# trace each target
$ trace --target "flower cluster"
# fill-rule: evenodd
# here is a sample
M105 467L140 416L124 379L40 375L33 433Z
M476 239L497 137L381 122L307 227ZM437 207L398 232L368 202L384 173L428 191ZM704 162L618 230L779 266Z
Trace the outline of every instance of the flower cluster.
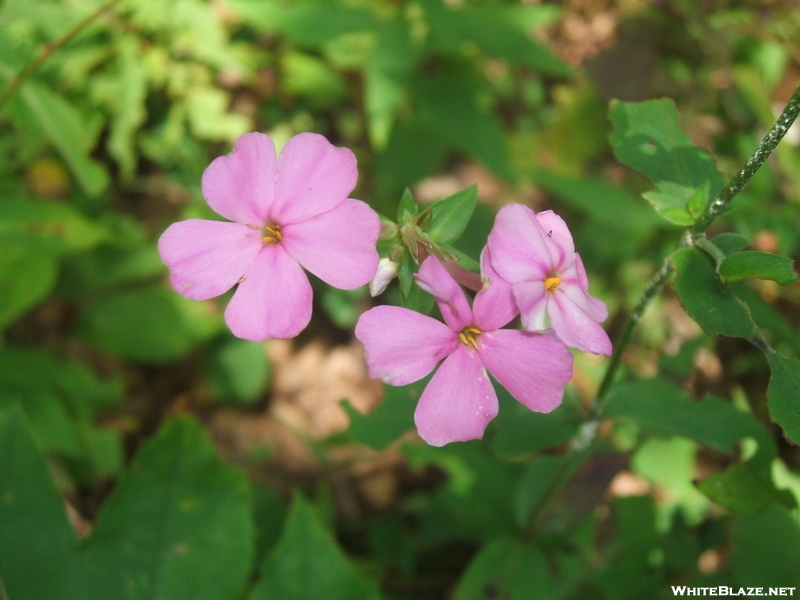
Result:
M569 347L600 354L611 354L611 342L600 324L608 316L605 304L589 295L586 273L565 222L551 211L537 212L515 203L500 210L481 256L481 279L452 263L443 265L444 252L426 252L415 278L418 285L434 297L445 323L405 308L383 305L364 312L354 332L363 344L370 375L394 386L417 382L437 369L422 395L414 414L421 437L434 446L479 438L498 411L498 400L489 374L530 410L547 413L560 404L565 387L572 375L573 357ZM349 149L335 147L320 135L305 132L289 140L278 158L271 138L255 132L240 137L230 155L215 158L202 177L202 191L210 207L229 222L192 219L170 225L158 243L174 289L190 299L205 300L237 287L225 311L225 320L235 336L255 341L296 336L311 320L312 290L304 269L336 288L353 289L369 283L373 296L383 291L397 272L397 263L389 257L380 260L375 247L381 232L381 219L366 203L348 197L357 182L356 159ZM472 306L457 280L477 290ZM523 329L506 328L519 314Z

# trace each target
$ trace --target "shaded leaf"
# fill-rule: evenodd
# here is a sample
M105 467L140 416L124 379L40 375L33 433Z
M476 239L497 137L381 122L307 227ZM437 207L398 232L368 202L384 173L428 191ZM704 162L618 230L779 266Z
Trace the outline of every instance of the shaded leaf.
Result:
M124 590L124 598L137 599L193 600L201 597L208 600L229 600L242 592L249 576L254 547L254 529L250 510L249 489L244 475L223 464L205 431L192 419L182 418L167 422L156 436L142 446L129 471L100 510L94 529L79 552L71 590L75 599L87 600L115 598Z
M797 567L797 558L800 554L800 529L796 516L784 507L774 504L762 513L736 517L734 521L732 571L740 586L759 586L765 589L778 586L795 588L800 587L800 571Z
M785 435L800 444L800 361L792 358L786 357L771 349L765 353L770 366L771 375L767 392L768 403L771 419L783 428Z
M477 185L473 185L433 204L430 209L432 217L426 227L427 234L435 241L442 244L451 244L459 238L468 224L477 203Z
M0 413L0 524L0 595L16 600L60 599L68 556L75 544L75 536L67 520L63 504L51 478L44 453L35 442L21 410L16 406Z
M368 415L364 415L355 409L346 400L342 404L350 419L348 434L351 439L379 451L384 449L403 434L415 428L414 413L417 401L430 378L426 377L422 380L406 386L384 386L384 397L373 412Z
M270 365L264 344L235 338L231 335L226 335L208 349L205 356L205 371L212 390L221 400L233 403L249 403L257 399L269 383L270 373Z

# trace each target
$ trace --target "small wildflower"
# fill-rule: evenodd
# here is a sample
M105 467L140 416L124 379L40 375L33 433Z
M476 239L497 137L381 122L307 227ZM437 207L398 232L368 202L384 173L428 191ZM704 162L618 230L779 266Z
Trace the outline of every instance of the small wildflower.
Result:
M240 137L229 155L216 158L203 173L202 191L210 207L231 222L192 219L172 224L161 236L158 246L162 259L170 269L170 282L177 292L191 299L205 300L222 294L239 284L225 311L225 320L235 336L253 341L296 336L310 321L312 306L312 290L303 267L331 286L343 289L354 289L368 283L374 275L379 258L375 247L380 230L380 218L367 204L347 197L357 181L356 159L350 149L333 147L321 134L303 133L288 140L278 160L272 139L262 133L249 133Z
M470 307L465 293L436 257L430 256L421 265L416 282L435 297L445 323L405 308L390 306L378 306L364 313L356 326L356 336L363 344L371 376L393 385L404 385L417 381L430 373L443 361L421 396L415 412L415 422L420 435L425 441L434 446L480 438L489 422L498 413L498 400L487 371L521 403L536 412L549 412L561 403L565 385L571 377L573 357L566 346L551 334L502 329L517 313L509 284L495 275L485 250L481 262L488 285L475 296L474 307Z
M499 275L512 285L513 291L521 316L523 327L532 331L541 331L551 326L557 335L569 346L597 354L611 355L612 347L608 335L599 324L607 318L608 312L605 304L588 293L588 279L580 256L575 252L573 239L565 222L551 210L538 213L518 203L504 206L499 212L488 240L493 265Z

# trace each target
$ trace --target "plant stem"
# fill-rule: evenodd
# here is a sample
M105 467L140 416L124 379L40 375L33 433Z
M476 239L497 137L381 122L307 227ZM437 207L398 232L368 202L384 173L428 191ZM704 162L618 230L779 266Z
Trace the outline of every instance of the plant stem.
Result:
M542 518L568 482L570 477L591 454L587 449L591 445L602 417L607 397L622 362L622 356L631 339L636 326L650 303L664 287L674 270L670 256L666 258L660 269L646 286L626 323L614 349L612 356L598 390L594 404L587 415L582 428L562 458L561 463L542 494L530 511L523 536L523 540L529 541L534 535ZM676 249L693 245L696 239L701 238L714 220L728 205L771 154L800 113L800 87L798 87L776 122L737 174L732 178L693 226L689 228Z
M103 13L111 8L121 0L109 0L79 23L63 37L55 43L47 46L37 59L26 68L18 73L9 86L0 98L0 110L27 79L40 68L43 63L53 54L70 42L82 31Z

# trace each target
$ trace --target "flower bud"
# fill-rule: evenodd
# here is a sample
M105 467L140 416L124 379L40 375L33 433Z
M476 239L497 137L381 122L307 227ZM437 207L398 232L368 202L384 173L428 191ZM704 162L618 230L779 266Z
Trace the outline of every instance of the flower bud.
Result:
M380 259L376 272L369 284L370 294L374 297L382 293L387 287L391 280L395 278L400 265L389 258L385 257Z

